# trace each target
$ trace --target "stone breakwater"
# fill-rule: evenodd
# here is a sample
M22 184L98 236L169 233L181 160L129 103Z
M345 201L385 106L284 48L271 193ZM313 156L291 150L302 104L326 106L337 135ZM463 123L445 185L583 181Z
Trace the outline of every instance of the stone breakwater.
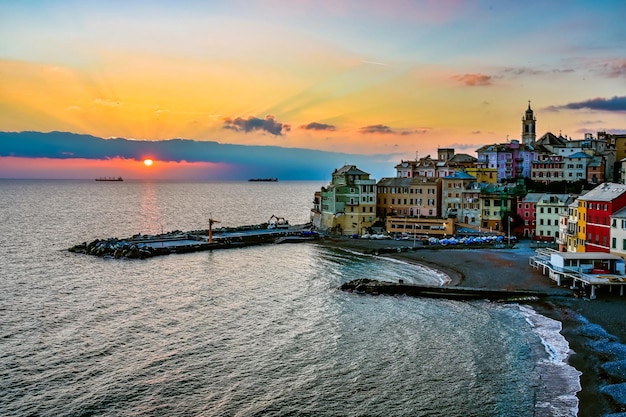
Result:
M86 254L100 257L129 258L141 259L155 256L155 250L150 246L142 242L136 242L124 240L119 240L115 238L103 240L97 239L89 243L84 242L68 249L70 252Z
M437 286L410 284L403 283L401 279L398 283L384 281L380 281L375 279L362 278L345 283L340 286L341 290L360 294L379 295L383 294L390 295L404 295L416 297L444 298L458 300L489 300L503 302L523 302L538 301L547 294L539 291L487 289L473 288L454 286Z
M233 227L224 227L213 231L213 242L208 242L209 230L199 230L184 232L179 230L157 235L146 235L138 234L126 239L113 238L105 239L97 239L89 243L84 242L67 249L71 252L101 257L140 259L163 255L240 247L271 243L275 243L278 239L290 236L311 236L307 229L308 225L295 226L278 228L271 228L269 224L264 224Z

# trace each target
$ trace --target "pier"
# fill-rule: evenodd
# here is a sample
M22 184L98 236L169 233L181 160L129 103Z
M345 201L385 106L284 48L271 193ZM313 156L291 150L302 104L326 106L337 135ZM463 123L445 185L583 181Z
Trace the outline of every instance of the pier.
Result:
M292 226L287 224L279 225L265 223L259 225L243 226L232 228L222 228L215 231L211 229L185 232L179 231L170 232L158 235L145 235L139 234L123 239L114 238L104 239L97 239L89 243L84 242L67 249L71 252L103 257L139 259L165 255L224 249L239 248L256 245L313 240L318 238L317 233L310 231L310 224Z
M560 286L564 284L571 284L570 289L586 292L588 287L590 291L589 299L596 299L596 289L607 286L610 292L613 288L618 288L620 296L624 296L624 288L626 284L625 263L623 259L617 256L605 253L591 252L561 252L551 249L537 249L535 255L529 258L529 264L536 269L541 269L542 273L554 281Z

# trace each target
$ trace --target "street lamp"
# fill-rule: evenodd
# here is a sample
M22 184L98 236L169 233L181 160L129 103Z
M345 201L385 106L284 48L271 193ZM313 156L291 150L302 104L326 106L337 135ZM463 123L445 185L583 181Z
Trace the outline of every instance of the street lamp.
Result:
M511 237L510 230L511 226L512 218L511 216L508 216L508 242L509 246L511 242Z

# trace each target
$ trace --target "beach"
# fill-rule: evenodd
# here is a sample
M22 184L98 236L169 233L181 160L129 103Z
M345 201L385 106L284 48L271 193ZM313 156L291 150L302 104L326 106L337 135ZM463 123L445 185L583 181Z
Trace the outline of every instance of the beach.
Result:
M549 294L546 300L532 305L538 312L562 323L562 334L568 340L572 353L568 362L582 373L581 380L582 389L578 394L580 416L601 416L626 410L600 391L607 384L619 384L625 382L607 377L601 366L606 362L626 359L611 357L591 348L600 340L598 334L588 330L596 324L615 337L611 341L624 343L626 339L625 297L603 291L598 293L598 298L594 300L574 297L572 292L566 287L558 287L556 283L529 265L529 258L534 252L528 241L519 242L513 249L465 249L422 246L420 242L405 241L338 238L324 240L324 244L363 253L383 248L409 248L409 250L385 253L381 255L423 265L441 271L449 276L450 282L446 285L461 285L465 287L501 289L518 289L542 291Z

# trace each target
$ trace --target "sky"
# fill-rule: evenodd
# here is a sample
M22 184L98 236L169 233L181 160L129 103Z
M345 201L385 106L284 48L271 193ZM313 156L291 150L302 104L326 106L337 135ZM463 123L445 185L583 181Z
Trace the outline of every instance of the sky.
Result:
M0 0L0 132L63 132L149 142L179 138L241 146L242 152L254 153L266 146L320 151L351 164L351 154L376 176L395 176L394 165L402 160L432 155L442 146L473 155L480 146L521 138L521 119L529 103L536 114L538 136L549 131L576 139L588 132L626 133L626 1L566 1L356 0L109 1L69 0L24 1ZM149 167L141 163L146 156L116 155L111 152L88 158L55 155L0 153L0 177L89 177L98 172L126 174L137 177L206 178L221 169L233 168L231 161L212 158L193 162L163 154ZM327 171L312 176L329 177Z

